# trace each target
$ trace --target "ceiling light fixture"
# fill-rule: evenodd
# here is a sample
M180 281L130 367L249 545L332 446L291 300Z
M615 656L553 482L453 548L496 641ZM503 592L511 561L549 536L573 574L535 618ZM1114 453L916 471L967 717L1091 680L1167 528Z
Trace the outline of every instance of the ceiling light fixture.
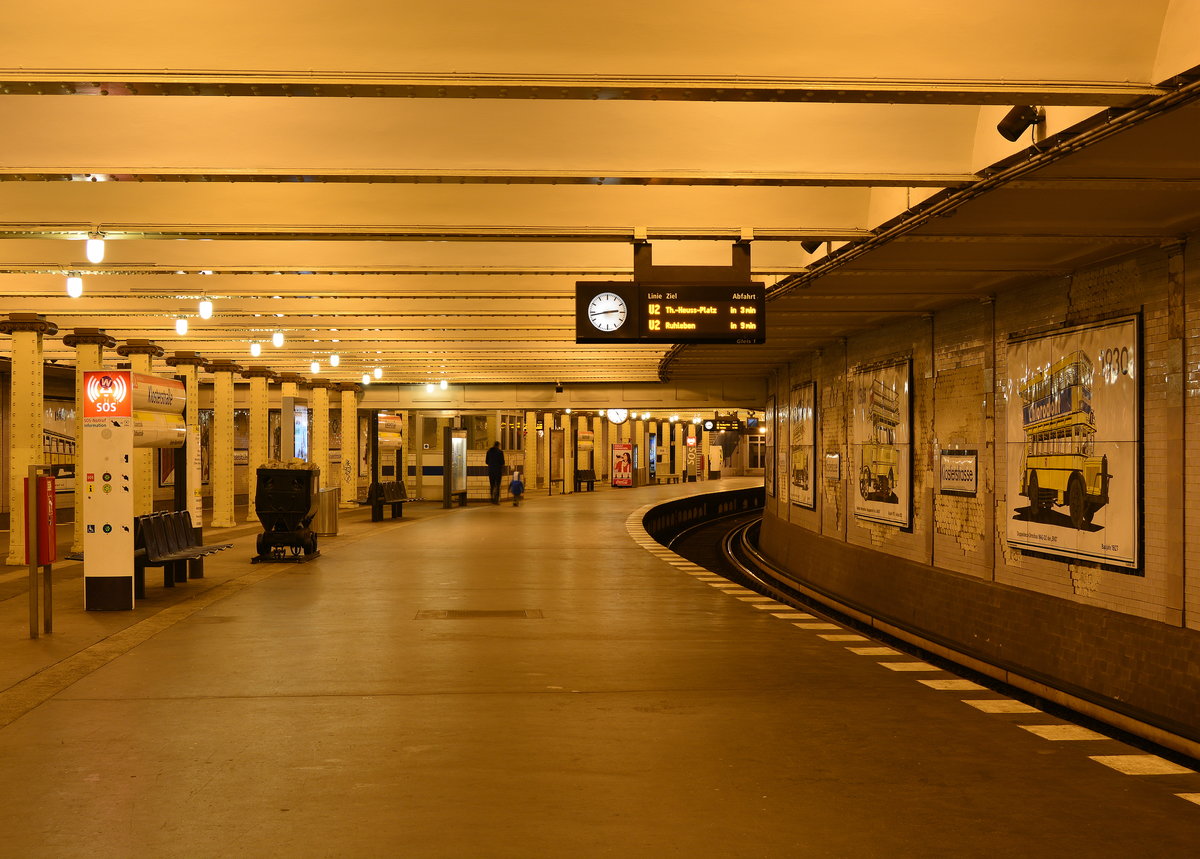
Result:
M439 383L439 387L441 390L445 390L448 388L448 384L447 380L443 379Z
M329 364L333 367L339 366L340 362L340 357L337 353L329 355Z
M432 382L428 382L425 387L427 393L432 393L434 390L434 385Z
M186 335L188 331L188 321L186 317L178 317L175 321L175 330L177 335Z
M252 357L259 357L261 354L261 344L257 341L251 341L249 348L249 352Z
M85 250L86 256L89 262L95 264L101 263L104 259L105 253L105 240L99 232L90 234L85 243Z
M78 298L82 296L83 292L83 281L81 276L68 276L66 280L66 291L70 298Z
M212 317L213 313L213 301L206 296L202 296L199 302L198 309L198 314L201 319L208 319Z
M370 375L364 372L361 378L361 383L365 386L370 384L371 380Z
M375 367L373 373L375 379L382 379L383 371L382 367Z
M310 372L313 374L318 374L320 371L320 365L318 361L314 359L310 364Z
M271 339L273 346L277 348L282 346L284 342L284 337L283 332L277 330L272 335Z

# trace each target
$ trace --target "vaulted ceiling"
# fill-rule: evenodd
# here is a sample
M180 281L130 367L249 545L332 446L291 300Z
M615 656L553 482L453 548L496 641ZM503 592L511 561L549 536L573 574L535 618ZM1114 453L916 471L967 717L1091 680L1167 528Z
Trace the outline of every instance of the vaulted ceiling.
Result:
M897 318L920 314L1174 238L1200 226L1199 0L936 3L643 3L343 2L156 4L117 0L91 10L54 0L7 9L0 53L0 310L43 313L61 329L99 327L116 337L307 375L315 358L326 376L347 381L378 365L388 382L639 381L688 376L763 375L793 355ZM574 281L632 278L634 242L647 240L659 264L727 265L732 241L751 240L753 274L769 287L767 342L760 346L617 346L574 343ZM1011 142L995 126L1015 104L1041 107L1045 119ZM82 240L91 232L107 238L104 262L86 263ZM74 350L48 337L46 357L70 364ZM65 295L67 274L84 275L84 296ZM212 320L196 317L197 300L206 295L216 302ZM180 315L191 317L187 336L174 333ZM252 341L267 342L260 359L247 354ZM281 349L267 343L277 329L286 335Z

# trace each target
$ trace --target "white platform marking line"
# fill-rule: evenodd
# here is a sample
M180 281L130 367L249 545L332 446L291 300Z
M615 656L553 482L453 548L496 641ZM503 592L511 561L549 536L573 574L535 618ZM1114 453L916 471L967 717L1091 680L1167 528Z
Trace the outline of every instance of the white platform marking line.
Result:
M1010 699L985 699L981 700L964 700L965 703L985 713L994 714L1005 714L1012 713L1021 714L1042 712L1036 708L1018 701Z
M1073 741L1106 740L1111 739L1104 735L1086 728L1072 724L1062 724L1060 725L1019 725L1019 727L1044 739L1052 741Z
M914 662L881 662L877 664L890 670L898 672L940 671L942 669L924 662L916 661Z
M962 679L918 679L918 682L936 690L945 691L983 691L985 687L968 680Z
M1180 793L1175 795L1190 802L1200 805L1200 793Z
M833 642L842 642L853 641L860 642L869 640L867 637L856 634L823 634L818 636L825 640Z
M750 606L760 610L785 610L791 608L781 603L760 603L750 602Z
M835 630L843 628L835 624L825 623L799 622L792 625L800 629L811 630Z
M777 618L791 620L817 620L813 615L799 612L773 612L772 616Z
M1195 771L1154 755L1122 755L1088 756L1093 760L1124 774L1133 775L1169 775L1194 773Z
M857 655L866 656L898 656L903 655L901 652L889 647L883 646L873 646L869 647L847 647L846 649Z

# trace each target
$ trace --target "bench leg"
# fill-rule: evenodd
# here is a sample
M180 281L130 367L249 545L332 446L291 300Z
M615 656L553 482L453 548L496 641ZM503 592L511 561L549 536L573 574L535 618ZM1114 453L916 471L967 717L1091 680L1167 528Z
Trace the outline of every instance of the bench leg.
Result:
M163 564L163 580L164 588L173 588L175 584L174 565L171 561Z
M134 571L134 591L135 599L145 599L145 565L140 563L135 562Z
M204 557L189 560L187 563L187 577L191 579L197 579L204 578Z
M402 518L403 514L403 503L391 503L391 518Z
M176 583L185 583L188 579L188 561L178 561L174 566L174 575Z
M373 502L371 506L371 522L378 522L383 520L383 502Z

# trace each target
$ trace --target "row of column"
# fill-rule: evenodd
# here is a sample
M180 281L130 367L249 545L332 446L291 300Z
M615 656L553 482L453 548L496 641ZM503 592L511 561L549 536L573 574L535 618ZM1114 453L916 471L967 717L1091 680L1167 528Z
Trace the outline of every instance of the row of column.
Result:
M590 430L593 434L593 461L597 480L607 480L610 474L609 444L634 442L640 449L642 480L648 475L649 435L656 435L659 451L667 461L674 460L674 473L686 474L687 438L697 438L702 431L691 423L636 420L614 425L602 416L587 417L552 412L542 413L527 410L524 414L524 477L527 488L536 488L540 479L543 486L552 473L550 433L557 428L565 431L564 493L573 491L573 474L576 467L576 451L572 439L577 430ZM539 445L537 427L540 422L543 428L543 437ZM696 474L702 476L706 473L706 466L701 463ZM673 456L667 449L673 447ZM698 444L696 456L700 456Z
M203 368L213 375L213 435L210 448L210 480L213 502L212 527L234 526L234 406L233 379L235 372L250 380L250 418L249 475L267 461L269 452L269 383L281 381L284 395L296 395L301 386L313 389L314 436L310 459L321 467L322 486L340 486L343 506L355 506L357 491L357 412L361 384L308 380L296 374L279 374L265 367L244 368L230 361L208 361L194 352L177 352L165 361L186 384L187 397L184 417L190 443L199 444L198 375ZM23 564L25 547L24 481L30 465L44 465L43 337L59 333L56 325L39 314L15 313L0 322L0 333L12 336L11 405L9 412L9 491L10 533L7 565ZM148 340L130 340L121 345L101 329L78 328L62 338L65 344L76 349L76 387L75 458L77 474L82 458L83 373L103 369L106 348L129 360L131 371L154 375L154 360L163 358L165 350ZM133 467L135 516L152 512L156 482L153 449L135 449ZM331 468L329 445L329 390L340 391L342 427L341 470ZM83 519L77 507L71 551L83 551ZM254 477L249 485L250 515L254 516ZM190 487L199 508L200 486Z

